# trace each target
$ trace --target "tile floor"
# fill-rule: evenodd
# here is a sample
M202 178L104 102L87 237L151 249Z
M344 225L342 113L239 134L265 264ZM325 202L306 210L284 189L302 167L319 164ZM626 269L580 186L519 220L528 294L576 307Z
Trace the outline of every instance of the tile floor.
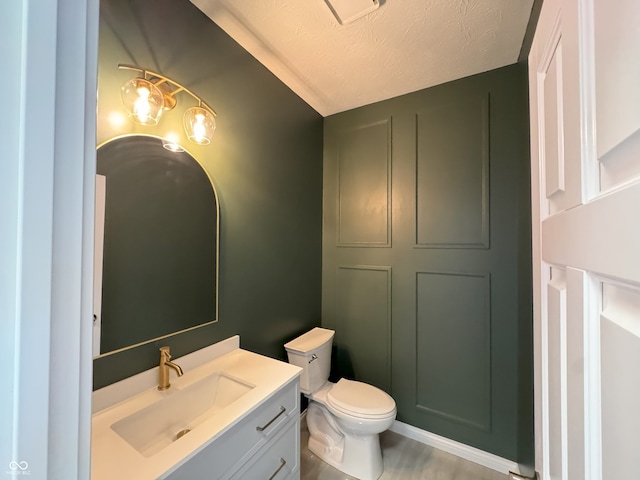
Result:
M384 471L379 480L507 480L508 476L431 447L393 432L388 431L381 434L381 445L383 453ZM308 450L307 443L309 434L304 417L301 421L301 480L350 480L354 478L342 473L325 463Z

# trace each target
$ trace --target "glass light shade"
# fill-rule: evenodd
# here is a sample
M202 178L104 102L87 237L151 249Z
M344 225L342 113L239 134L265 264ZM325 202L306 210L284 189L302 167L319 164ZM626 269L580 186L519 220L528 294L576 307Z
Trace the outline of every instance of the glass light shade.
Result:
M161 115L164 104L164 98L162 93L159 88L150 81L143 78L135 78L126 82L121 88L121 97L130 119L137 123L144 125L156 125Z
M183 122L186 134L189 140L200 145L206 145L210 143L216 128L215 118L213 114L206 109L198 106L187 109L184 113Z

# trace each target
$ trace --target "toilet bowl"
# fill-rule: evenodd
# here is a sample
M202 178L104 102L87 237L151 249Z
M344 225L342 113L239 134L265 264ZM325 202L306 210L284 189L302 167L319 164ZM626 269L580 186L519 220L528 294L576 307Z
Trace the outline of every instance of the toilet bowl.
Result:
M307 423L310 433L308 446L310 451L327 463L347 474L362 480L375 480L382 474L383 464L379 441L379 434L391 426L396 416L396 407L394 399L383 391L366 383L345 379L341 379L334 384L328 381L330 368L331 348L334 331L322 328L315 328L285 345L290 363L294 364L303 368L300 381L302 391L310 401L307 411Z

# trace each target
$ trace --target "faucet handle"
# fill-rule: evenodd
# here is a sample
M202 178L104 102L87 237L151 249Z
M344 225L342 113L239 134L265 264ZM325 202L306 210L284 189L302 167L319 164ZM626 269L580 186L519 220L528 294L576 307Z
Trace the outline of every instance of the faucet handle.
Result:
M160 352L160 355L166 357L167 360L171 359L170 348L169 346L163 346L159 348Z

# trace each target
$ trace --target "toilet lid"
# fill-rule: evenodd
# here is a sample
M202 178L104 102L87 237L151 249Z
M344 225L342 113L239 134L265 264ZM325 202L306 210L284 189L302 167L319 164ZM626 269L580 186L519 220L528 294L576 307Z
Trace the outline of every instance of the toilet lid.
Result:
M344 379L340 379L327 393L327 403L331 406L339 410L351 415L363 417L372 416L372 417L383 416L387 416L395 411L396 404L392 397L383 391L371 385L361 382Z

